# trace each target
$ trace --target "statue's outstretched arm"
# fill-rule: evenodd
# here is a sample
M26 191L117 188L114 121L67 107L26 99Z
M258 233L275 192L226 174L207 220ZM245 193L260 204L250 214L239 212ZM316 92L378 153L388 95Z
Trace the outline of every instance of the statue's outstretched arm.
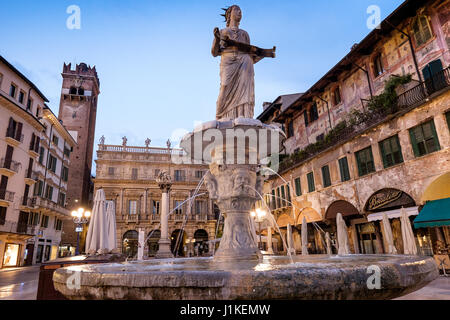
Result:
M214 58L220 55L220 32L218 28L215 28L214 31L214 39L211 52Z

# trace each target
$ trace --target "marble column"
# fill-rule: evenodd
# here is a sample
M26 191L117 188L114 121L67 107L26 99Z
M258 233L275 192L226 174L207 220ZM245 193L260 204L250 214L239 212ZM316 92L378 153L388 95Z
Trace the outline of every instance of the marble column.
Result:
M137 258L140 262L141 261L143 260L145 243L144 244L145 238L145 233L144 229L140 228L139 230L138 237L138 251Z
M269 227L267 227L267 250L268 254L274 254L272 242L272 229L269 225Z
M161 206L161 237L159 241L159 248L156 254L155 258L161 259L174 258L170 248L171 243L168 231L168 225L169 203L169 194L172 184L171 179L169 175L163 172L160 175L157 180L158 185L162 191Z

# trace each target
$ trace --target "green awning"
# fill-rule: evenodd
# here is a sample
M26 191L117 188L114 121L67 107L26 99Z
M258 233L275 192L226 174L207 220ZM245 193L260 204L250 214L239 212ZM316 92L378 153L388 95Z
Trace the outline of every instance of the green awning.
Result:
M446 198L448 199L443 199L429 202L423 207L418 216L414 221L414 226L416 229L421 228L433 227L450 226L450 198Z

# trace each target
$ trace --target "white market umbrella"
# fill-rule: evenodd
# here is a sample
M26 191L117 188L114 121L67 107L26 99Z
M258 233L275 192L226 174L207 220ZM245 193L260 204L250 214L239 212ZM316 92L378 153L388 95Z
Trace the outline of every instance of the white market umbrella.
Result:
M332 255L331 240L330 234L327 231L325 237L326 241L326 245L327 255Z
M418 253L414 235L408 216L405 209L402 206L401 213L401 218L400 216L401 223L402 239L403 239L404 253L406 255L417 255L417 252Z
M106 210L107 224L108 236L108 242L107 249L111 252L115 250L117 245L116 236L116 222L115 205L114 201L107 201Z
M307 226L307 221L305 216L303 219L301 230L302 246L302 255L308 255L308 245Z
M338 251L338 255L350 255L349 242L347 228L347 227L341 213L338 213L336 218L337 228Z
M383 213L383 226L384 234L386 239L387 247L387 253L390 254L397 254L397 251L394 244L393 236L391 226L388 218L386 213Z
M295 253L293 237L292 230L292 228L290 224L288 224L287 227L287 236L288 248L288 252L292 253L293 254Z
M108 230L106 214L106 205L105 194L103 189L99 189L96 193L94 200L94 204L91 216L91 220L89 226L86 238L86 252L89 254L95 254L97 253L102 254L108 252Z

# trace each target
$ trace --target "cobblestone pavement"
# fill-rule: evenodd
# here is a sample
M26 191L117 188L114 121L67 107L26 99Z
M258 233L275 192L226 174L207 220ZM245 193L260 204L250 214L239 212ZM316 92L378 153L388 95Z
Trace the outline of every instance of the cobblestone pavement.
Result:
M447 277L441 276L427 286L417 291L402 297L395 299L396 300L450 300L450 276Z
M0 270L0 300L36 300L39 272L39 266L32 266L10 269L4 269ZM450 277L444 277L442 276L427 286L418 291L396 299L394 300L450 300Z
M39 265L35 266L10 269L4 269L0 270L0 300L36 300L38 283L39 273Z

